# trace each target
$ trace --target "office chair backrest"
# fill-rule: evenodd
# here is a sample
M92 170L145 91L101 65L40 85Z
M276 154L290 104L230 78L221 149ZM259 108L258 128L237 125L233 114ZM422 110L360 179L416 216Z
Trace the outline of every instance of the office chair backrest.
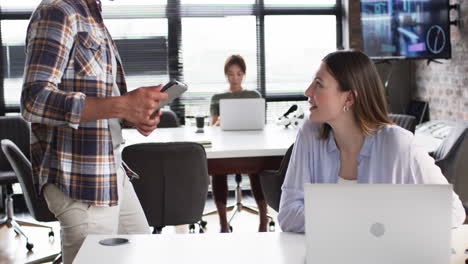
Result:
M281 162L279 169L276 171L271 171L269 170L261 172L259 176L262 188L267 202L269 206L273 209L278 212L279 211L279 207L281 196L282 191L281 190L285 177L293 148L294 145L291 145L287 151Z
M441 168L442 172L449 182L453 184L454 190L460 197L465 207L468 208L468 121L460 121L452 130L448 136L443 141L436 151L432 155L436 161L436 164Z
M389 114L390 119L394 122L399 126L404 128L408 130L414 134L416 125L416 119L414 116L401 114Z
M18 178L18 180L21 186L28 210L35 220L45 222L56 221L54 215L49 210L45 200L42 196L39 196L36 190L36 186L34 186L32 174L31 163L16 145L11 140L5 139L1 141L1 148Z
M14 142L21 150L25 154L28 159L30 155L30 125L24 120L19 116L0 116L0 140L4 139L8 139ZM12 171L10 164L2 152L0 152L0 172L8 171Z
M160 121L159 125L158 123L158 128L162 128L179 127L180 125L179 119L178 118L176 114L171 110L168 110L164 109L166 110L161 110Z
M173 142L169 143L146 143L127 146L123 151L122 156L127 165L140 175L140 179L133 180L133 184L147 218L150 225L156 227L162 227L169 225L192 224L201 220L207 196L209 180L207 169L207 162L205 150L200 144L192 142Z

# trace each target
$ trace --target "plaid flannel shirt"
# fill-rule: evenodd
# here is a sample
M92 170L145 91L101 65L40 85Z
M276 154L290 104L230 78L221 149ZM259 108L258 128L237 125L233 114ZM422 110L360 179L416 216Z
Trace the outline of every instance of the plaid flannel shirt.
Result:
M72 199L98 206L115 206L118 200L116 166L114 159L111 133L106 119L87 122L80 122L85 97L111 97L113 84L111 53L109 49L113 48L118 62L117 82L121 95L127 92L121 61L114 42L109 38L101 16L99 3L88 0L43 0L31 17L26 40L26 62L23 88L21 98L21 111L24 118L32 123L31 144L31 158L35 183L40 191L46 183L52 183ZM129 176L136 176L129 168L124 165Z

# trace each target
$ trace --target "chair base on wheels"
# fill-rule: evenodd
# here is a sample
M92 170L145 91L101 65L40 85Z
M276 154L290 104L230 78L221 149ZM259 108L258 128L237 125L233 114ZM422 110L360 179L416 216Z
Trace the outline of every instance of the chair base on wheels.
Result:
M24 221L18 220L14 218L13 207L13 203L12 194L8 194L5 200L5 217L2 219L0 219L0 227L5 225L9 228L13 228L16 234L23 236L26 240L26 247L30 252L34 246L33 244L29 242L28 236L22 231L21 226L40 227L46 228L50 229L49 237L54 237L54 233L52 227L40 224Z
M233 211L232 215L229 218L228 224L231 232L233 231L233 226L232 228L231 222L237 213L243 211L243 210L249 213L257 215L261 215L257 208L256 210L254 207L248 206L243 205L240 201L234 205L231 205L226 208L228 212ZM272 216L268 214L266 216L268 219L268 230L266 231L274 232L275 230L275 223Z
M242 190L240 185L243 177L239 174L235 175L236 184L235 195L236 199L236 203L226 207L227 212L233 211L232 215L229 218L228 225L229 223L229 228L232 233L233 228L231 222L236 214L244 210L249 213L257 215L261 215L260 214L259 210L252 206L247 206L242 204ZM268 214L266 214L268 221L268 231L275 231L275 223L272 216ZM218 213L217 209L209 212L204 213L203 216L213 215ZM205 221L205 226L207 224Z

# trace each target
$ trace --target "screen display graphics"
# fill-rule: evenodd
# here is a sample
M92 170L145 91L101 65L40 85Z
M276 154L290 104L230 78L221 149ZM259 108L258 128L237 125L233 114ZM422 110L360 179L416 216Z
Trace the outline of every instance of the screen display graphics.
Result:
M412 58L451 58L449 7L448 0L405 0L395 1L389 0L385 1L381 0L361 0L361 18L363 49L366 54L373 58L378 58L382 59L389 58L401 59Z

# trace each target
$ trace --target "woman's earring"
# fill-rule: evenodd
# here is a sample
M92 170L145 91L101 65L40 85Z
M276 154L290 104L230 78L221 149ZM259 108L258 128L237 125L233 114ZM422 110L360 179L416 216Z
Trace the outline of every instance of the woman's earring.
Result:
M348 112L349 108L346 106L344 106L343 109L344 112Z

